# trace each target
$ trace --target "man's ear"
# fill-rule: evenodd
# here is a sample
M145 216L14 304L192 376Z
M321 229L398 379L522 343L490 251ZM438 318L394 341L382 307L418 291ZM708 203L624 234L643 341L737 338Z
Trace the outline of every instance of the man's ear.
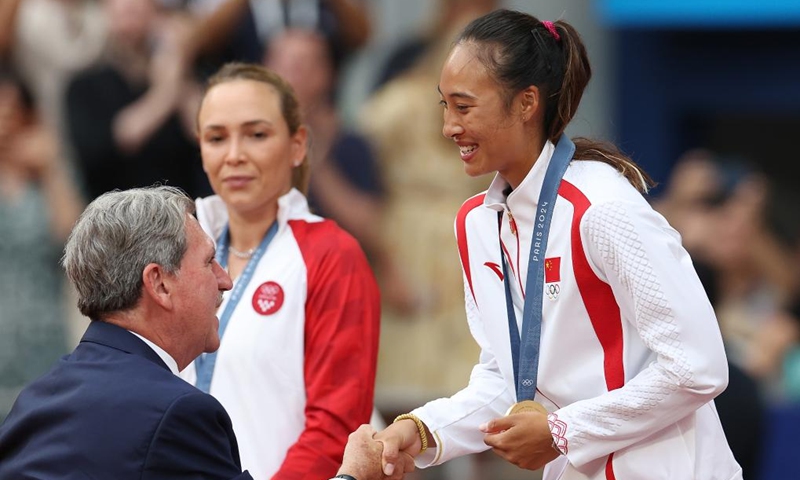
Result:
M173 288L173 275L171 275L160 265L153 263L146 265L143 271L143 294L162 307L166 309L171 309L173 304L172 294Z

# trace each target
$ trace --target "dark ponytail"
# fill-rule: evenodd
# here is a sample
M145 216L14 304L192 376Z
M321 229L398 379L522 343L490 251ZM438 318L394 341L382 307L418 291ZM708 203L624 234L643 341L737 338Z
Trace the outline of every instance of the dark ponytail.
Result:
M475 20L467 26L458 38L457 43L470 42L478 46L478 57L504 88L507 108L517 93L532 85L537 86L544 102L544 131L551 142L556 143L577 111L584 91L591 77L591 69L586 49L578 32L563 19L550 24L524 13L501 8ZM611 165L623 174L635 188L644 193L655 184L645 171L612 144L583 138L575 138L574 142L576 146L575 159L600 161Z
M590 80L592 73L586 50L577 31L566 22L560 20L552 23L559 37L556 55L561 54L564 72L557 96L553 97L556 113L549 122L545 121L548 139L554 142L563 134L567 126L576 113L584 91Z

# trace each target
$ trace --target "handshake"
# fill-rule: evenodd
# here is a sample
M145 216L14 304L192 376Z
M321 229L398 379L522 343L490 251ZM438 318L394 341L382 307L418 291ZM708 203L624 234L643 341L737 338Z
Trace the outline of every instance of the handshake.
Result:
M414 458L407 451L398 449L404 447L398 438L387 434L389 429L377 433L370 425L361 425L355 432L351 433L344 451L344 458L336 478L340 478L360 480L382 480L386 479L401 480L405 474L414 470Z
M344 453L343 463L336 478L363 480L401 479L414 469L414 457L437 444L424 422L411 414L404 414L399 417L387 428L377 433L368 425L363 425L350 435ZM563 453L554 444L546 414L541 411L521 411L494 419L479 426L479 430L484 434L484 443L503 459L523 469L538 470Z

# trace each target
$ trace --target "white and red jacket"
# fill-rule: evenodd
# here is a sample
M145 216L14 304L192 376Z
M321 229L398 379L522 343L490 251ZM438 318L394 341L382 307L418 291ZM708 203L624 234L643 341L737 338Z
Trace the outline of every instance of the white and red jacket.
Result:
M278 231L261 259L226 328L218 353L210 391L222 404L230 415L238 441L242 465L256 479L317 479L333 477L339 467L348 435L362 424L369 423L372 412L379 336L380 303L378 288L365 256L355 239L331 221L310 214L305 196L294 189L279 199ZM221 198L214 196L197 200L197 218L204 229L214 240L219 237L227 223L227 210ZM196 374L193 363L181 375L188 381L195 384ZM269 287L266 297L257 290L266 283ZM227 291L219 313L223 312L230 297Z
M536 400L548 408L552 435L563 455L545 467L544 479L649 479L741 479L741 471L727 443L712 399L727 387L727 362L716 317L679 236L616 169L602 162L573 160L565 174L554 209L546 254L542 329ZM509 186L498 175L487 191L466 201L457 216L456 232L465 280L466 311L470 330L483 351L466 388L451 397L433 401L415 411L434 434L437 446L416 459L419 467L438 464L454 457L487 449L478 425L501 416L516 402L499 237L511 265L508 270L517 321L521 324L534 215L544 175L555 147L549 142L521 185L506 196ZM498 227L498 212L502 212L502 222Z

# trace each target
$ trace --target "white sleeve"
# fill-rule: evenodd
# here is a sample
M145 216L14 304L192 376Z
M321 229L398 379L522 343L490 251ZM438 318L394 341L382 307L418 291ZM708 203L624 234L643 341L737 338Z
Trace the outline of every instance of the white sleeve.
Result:
M481 349L479 363L472 369L468 386L451 397L434 400L412 412L422 420L435 438L437 446L429 449L414 460L419 468L437 465L456 457L484 451L489 448L484 442L484 434L478 428L481 424L504 415L508 405L514 403L514 393L509 391L500 371L494 355L484 334L482 320L465 278L465 299L466 313L471 333Z
M582 219L581 234L587 257L598 275L608 282L621 309L622 316L635 329L645 346L654 353L655 360L638 372L627 372L624 386L597 397L577 402L556 411L550 417L554 436L572 464L578 467L643 440L659 430L689 415L721 393L727 385L728 367L721 336L714 312L677 232L645 202L614 202L591 206Z

